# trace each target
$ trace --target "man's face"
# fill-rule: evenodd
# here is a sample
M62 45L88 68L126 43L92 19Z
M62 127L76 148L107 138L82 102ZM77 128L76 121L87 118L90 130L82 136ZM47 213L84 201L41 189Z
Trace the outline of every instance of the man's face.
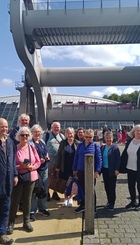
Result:
M25 127L23 126L28 127L29 125L29 120L27 118L24 118L20 119L19 123L21 127Z
M55 135L59 133L60 131L60 124L58 123L54 123L52 127L52 131Z
M8 131L8 124L6 120L4 119L0 119L0 136L2 137L6 135Z

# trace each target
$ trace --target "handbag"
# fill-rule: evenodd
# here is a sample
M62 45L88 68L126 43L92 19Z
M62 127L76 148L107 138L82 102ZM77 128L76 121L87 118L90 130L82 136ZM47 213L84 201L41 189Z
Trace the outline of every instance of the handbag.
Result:
M19 173L18 176L18 183L21 184L25 183L26 182L30 182L31 180L30 172L25 172L27 173Z
M55 172L54 174L49 175L49 188L53 190L62 194L64 194L66 189L67 180L61 179L60 177L56 176Z
M34 188L33 193L35 193L36 197L41 198L39 199L43 199L47 197L47 191L39 174L38 173L38 178L35 183L35 187Z
M31 178L30 171L29 171L25 173L18 173L18 183L21 184L25 183L26 182L30 182L31 180ZM27 160L29 160L30 163L31 161L31 157L30 148L28 144L29 155L29 159L28 159L24 159L24 163L26 164L27 162Z

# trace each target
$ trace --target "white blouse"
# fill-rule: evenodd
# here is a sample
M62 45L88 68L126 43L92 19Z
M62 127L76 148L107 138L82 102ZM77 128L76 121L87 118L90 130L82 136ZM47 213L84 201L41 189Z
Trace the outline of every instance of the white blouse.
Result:
M136 140L135 137L130 143L127 150L128 155L128 159L126 168L134 171L137 171L137 152L140 146L140 140Z

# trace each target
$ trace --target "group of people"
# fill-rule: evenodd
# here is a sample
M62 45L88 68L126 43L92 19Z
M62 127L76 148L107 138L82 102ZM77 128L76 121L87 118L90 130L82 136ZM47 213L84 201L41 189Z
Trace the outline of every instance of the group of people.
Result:
M128 185L131 201L125 208L135 208L136 211L140 210L140 179L139 175L140 169L140 125L134 126L129 135L131 138L127 143L121 157L118 145L113 143L113 134L111 130L105 130L103 137L104 142L101 146L93 141L95 132L91 129L84 130L83 128L79 128L75 134L75 130L69 126L65 131L65 135L60 132L60 122L53 122L49 131L44 133L40 125L36 124L31 128L29 126L30 117L23 113L19 118L19 126L12 130L8 137L8 123L4 118L0 118L0 176L1 174L0 183L0 244L12 244L14 240L5 235L6 233L11 234L13 233L16 214L20 203L22 204L23 220L23 229L28 232L32 232L33 228L30 222L36 220L36 212L47 217L51 214L47 209L47 202L52 198L59 201L60 197L54 188L52 196L50 196L48 180L50 175L57 173L60 178L67 180L71 177L75 177L82 191L81 197L78 201L79 206L75 210L76 214L85 211L85 177L84 173L85 169L84 160L85 154L94 154L94 185L96 185L96 180L102 172L107 199L105 207L108 211L114 211L114 207L116 198L116 186L117 176L122 168L122 164L127 173L128 179ZM43 198L38 198L34 192L35 182L40 178L48 194ZM65 192L62 206L67 206L72 207L74 199ZM135 186L137 182L139 197L139 202L136 204L136 191ZM96 214L96 192L94 203Z

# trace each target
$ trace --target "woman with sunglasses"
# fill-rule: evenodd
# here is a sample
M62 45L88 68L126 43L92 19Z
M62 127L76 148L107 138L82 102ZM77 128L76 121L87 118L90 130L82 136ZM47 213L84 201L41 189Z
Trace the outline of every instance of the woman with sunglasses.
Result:
M20 142L17 146L16 155L15 153L16 162L16 166L18 173L19 177L18 175L19 180L17 186L14 187L13 190L11 198L11 204L10 209L8 226L7 233L12 234L14 226L17 209L21 199L22 197L23 205L23 229L28 232L32 232L33 228L30 223L30 218L31 200L32 194L35 184L35 182L38 178L38 174L36 169L38 169L41 163L40 164L40 159L37 152L35 148L34 148L29 145L29 141L31 138L31 133L29 128L25 127L21 127L17 133L16 138L16 140ZM24 177L24 179L20 179L19 176ZM26 180L25 178L26 175Z
M85 154L94 154L94 176L94 180L95 180L94 184L96 184L96 179L101 171L102 167L102 158L101 153L100 146L96 144L93 142L94 132L92 129L89 129L85 131L85 139L83 142L78 144L77 150L74 157L73 168L73 175L76 175L77 173L79 183L82 188L84 193L85 193L85 189L84 170L84 162ZM75 211L77 213L83 212L85 209L85 199L81 200L80 205ZM95 196L95 213L96 211L96 194Z

